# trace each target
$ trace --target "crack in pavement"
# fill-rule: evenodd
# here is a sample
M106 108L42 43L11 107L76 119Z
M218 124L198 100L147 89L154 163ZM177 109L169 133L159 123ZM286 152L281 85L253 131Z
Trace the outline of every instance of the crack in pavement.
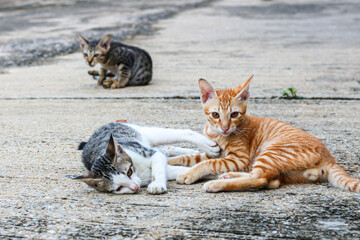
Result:
M165 96L161 97L6 97L0 98L1 101L8 100L10 101L15 100L114 100L121 99L140 100L155 99L178 100L191 99L196 100L201 98L198 96ZM254 97L250 99L257 100L269 100L273 99L288 100L322 100L343 101L343 100L350 101L360 101L360 98L350 97L306 97L290 98L274 96L269 97Z

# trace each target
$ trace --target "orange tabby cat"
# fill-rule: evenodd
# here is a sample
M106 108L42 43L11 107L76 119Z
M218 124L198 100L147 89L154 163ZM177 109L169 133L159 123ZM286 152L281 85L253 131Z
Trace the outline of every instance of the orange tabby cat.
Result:
M265 187L270 188L277 188L286 183L309 183L320 182L328 180L334 186L343 189L360 193L360 180L352 178L336 163L334 157L320 140L297 128L276 120L246 115L247 102L249 98L249 84L252 76L246 82L234 89L216 90L204 79L199 79L199 84L203 108L208 120L204 130L205 135L218 143L222 150L222 158L212 159L205 154L197 155L186 155L167 159L170 165L177 165L194 166L178 176L177 182L185 184L191 184L207 175L224 173L219 178L221 179L207 182L203 188L208 192L231 191Z

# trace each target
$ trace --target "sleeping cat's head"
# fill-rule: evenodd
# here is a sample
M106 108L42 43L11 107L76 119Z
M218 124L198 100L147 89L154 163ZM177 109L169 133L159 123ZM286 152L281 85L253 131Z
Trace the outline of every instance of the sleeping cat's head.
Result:
M246 112L247 104L250 95L249 92L249 85L253 75L248 80L236 88L231 89L219 90L215 90L209 82L204 79L199 79L199 86L201 95L202 105L208 121L211 125L213 129L220 134L224 136L228 136L235 131L237 127L241 124L244 118Z
M111 35L104 35L100 41L89 41L83 37L79 34L77 36L80 42L80 46L82 50L84 59L90 65L88 66L94 67L99 61L99 63L103 63L106 58L105 56L108 51L109 51L110 47L111 39Z
M84 182L91 187L101 192L109 192L117 194L131 193L135 193L139 190L141 182L140 178L137 175L131 159L122 148L114 139L112 135L111 135L106 151L103 155L96 159L91 168L87 176L79 176L73 179L84 181Z

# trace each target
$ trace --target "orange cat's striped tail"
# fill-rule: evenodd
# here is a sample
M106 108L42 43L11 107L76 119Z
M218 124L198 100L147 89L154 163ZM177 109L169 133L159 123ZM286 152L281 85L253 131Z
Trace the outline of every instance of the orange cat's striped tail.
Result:
M360 193L360 180L353 178L347 174L343 168L336 163L330 163L327 165L328 175L328 180L333 186L341 189L350 191Z

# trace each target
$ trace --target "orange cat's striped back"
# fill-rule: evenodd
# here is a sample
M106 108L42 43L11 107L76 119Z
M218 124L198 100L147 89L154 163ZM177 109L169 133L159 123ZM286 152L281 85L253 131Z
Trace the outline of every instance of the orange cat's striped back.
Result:
M224 152L222 158L212 159L205 155L199 156L185 156L168 160L170 164L184 165L195 165L191 169L178 177L178 182L189 184L209 174L217 174L224 173L219 180L210 181L203 186L207 192L234 191L260 187L275 188L288 183L311 183L328 181L334 186L348 191L360 192L360 181L349 176L335 161L334 157L320 140L301 130L277 120L250 116L246 114L247 102L250 96L249 89L250 79L235 89L215 90L206 80L200 79L199 84L204 111L208 121L205 127L204 132L207 136L218 143Z

